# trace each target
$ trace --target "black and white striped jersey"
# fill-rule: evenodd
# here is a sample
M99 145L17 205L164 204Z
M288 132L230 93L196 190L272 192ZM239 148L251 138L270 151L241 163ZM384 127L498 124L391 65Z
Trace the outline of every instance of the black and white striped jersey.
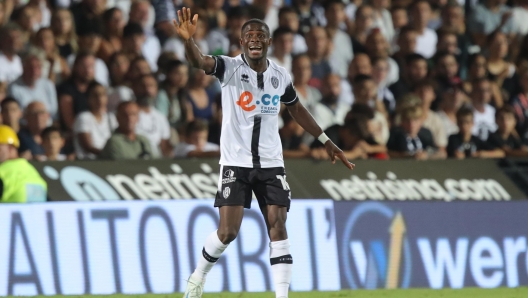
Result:
M210 74L215 76L220 81L222 88L222 128L220 145L221 149L220 165L251 168L261 168L284 167L281 142L279 134L278 120L281 102L287 105L294 105L298 100L290 75L286 69L269 60L267 69L262 73L258 73L251 69L243 54L233 58L225 56L213 56L216 62L214 71Z

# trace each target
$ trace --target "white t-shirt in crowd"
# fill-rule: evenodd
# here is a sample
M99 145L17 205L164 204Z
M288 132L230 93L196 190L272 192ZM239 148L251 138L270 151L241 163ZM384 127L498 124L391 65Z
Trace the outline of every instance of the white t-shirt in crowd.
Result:
M161 157L160 145L161 141L170 139L170 125L167 118L153 107L151 107L148 113L140 109L139 116L139 120L136 127L136 133L145 137L149 140L151 146L152 152L154 157Z
M9 60L6 56L0 53L0 82L7 82L8 84L14 81L23 74L23 68L21 58L17 55L13 56L13 60Z
M263 168L284 167L281 142L279 134L279 120L280 102L290 106L298 102L298 98L290 76L286 69L269 60L267 69L262 73L258 74L249 66L243 54L233 57L219 56L214 57L216 61L215 69L212 74L218 78L222 86L222 107L223 115L222 119L221 150L220 165L233 166L251 168Z
M313 117L319 125L323 131L330 127L334 125L343 125L345 118L347 114L350 110L351 106L349 105L338 102L336 108L333 110L325 104L319 101L314 107Z
M348 71L348 67L354 56L353 51L352 43L349 35L344 32L338 29L333 38L333 50L331 54L329 59L329 63L333 71L337 74L342 78L346 78Z
M338 98L338 103L350 106L354 103L355 99L353 92L352 86L349 81L348 79L342 79L341 82L341 92Z
M196 150L196 146L192 144L184 143L186 142L182 142L175 146L174 151L174 157L187 157L187 155L191 152ZM220 149L219 145L213 143L207 142L202 150L202 152L216 152L220 151Z
M448 138L450 135L457 134L459 131L459 129L456 123L451 120L444 111L439 111L438 114L442 122L444 129Z
M528 9L526 9L522 7L515 7L511 10L512 12L512 18L511 16L512 24L512 33L523 35L524 35L528 34Z
M423 34L417 36L416 47L416 53L420 54L426 58L428 59L432 57L436 52L437 38L437 33L433 30L429 28L425 28Z
M305 38L301 35L297 33L294 36L293 40L293 44L292 53L294 55L303 53L307 52L307 46Z
M147 35L146 40L142 47L142 53L145 58L149 64L150 67L152 72L156 72L158 68L157 63L157 61L161 53L161 45L158 38L155 36L151 35Z
M98 58L96 58L95 63L95 80L102 85L106 87L110 86L109 85L109 71L104 61ZM71 70L75 61L76 55L72 54L67 58L67 62Z
M278 65L285 68L288 72L291 76L292 74L292 56L290 55L285 55L284 60L284 62L279 61L277 58L272 55L269 55L268 58L269 60L273 61Z
M271 7L265 17L264 22L268 25L271 35L279 26L279 22L278 15L279 9L276 7Z
M101 121L99 123L91 112L87 111L79 114L75 120L73 130L75 136L74 141L74 146L76 154L79 159L96 159L96 155L85 151L80 144L78 133L90 133L93 148L103 149L107 141L111 136L113 131L117 128L118 124L115 115L107 113L103 114Z
M483 141L487 141L489 134L490 134L496 131L497 127L495 120L495 108L486 103L483 114L475 109L474 110L474 126L472 132L473 135L478 137Z

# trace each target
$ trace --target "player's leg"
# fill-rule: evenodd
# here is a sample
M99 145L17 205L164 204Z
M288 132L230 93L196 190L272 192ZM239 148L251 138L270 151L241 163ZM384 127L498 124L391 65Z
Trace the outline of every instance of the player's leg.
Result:
M273 169L261 169L259 175L259 182L255 183L254 188L257 198L266 223L270 240L270 261L275 288L277 298L288 297L288 291L291 280L293 260L290 251L290 246L286 226L287 214L290 204L290 191L286 180L285 173L283 168L275 168Z

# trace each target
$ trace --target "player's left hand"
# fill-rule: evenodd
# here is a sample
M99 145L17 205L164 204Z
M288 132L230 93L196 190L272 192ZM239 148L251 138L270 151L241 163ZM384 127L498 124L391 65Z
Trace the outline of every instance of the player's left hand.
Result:
M339 159L342 161L345 166L351 170L353 170L355 166L356 165L348 161L344 154L342 150L337 147L331 140L328 140L325 144L325 148L333 164L335 164L336 160Z

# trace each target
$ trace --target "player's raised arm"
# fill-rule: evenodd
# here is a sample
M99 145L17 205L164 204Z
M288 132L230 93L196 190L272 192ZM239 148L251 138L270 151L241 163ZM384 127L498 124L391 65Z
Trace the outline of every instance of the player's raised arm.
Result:
M183 7L182 10L177 10L178 22L174 19L173 21L177 34L183 39L187 58L192 67L203 69L208 74L214 73L215 64L216 62L214 58L202 54L198 46L194 41L192 37L196 31L198 18L198 14L195 14L191 19L191 12L190 8Z

